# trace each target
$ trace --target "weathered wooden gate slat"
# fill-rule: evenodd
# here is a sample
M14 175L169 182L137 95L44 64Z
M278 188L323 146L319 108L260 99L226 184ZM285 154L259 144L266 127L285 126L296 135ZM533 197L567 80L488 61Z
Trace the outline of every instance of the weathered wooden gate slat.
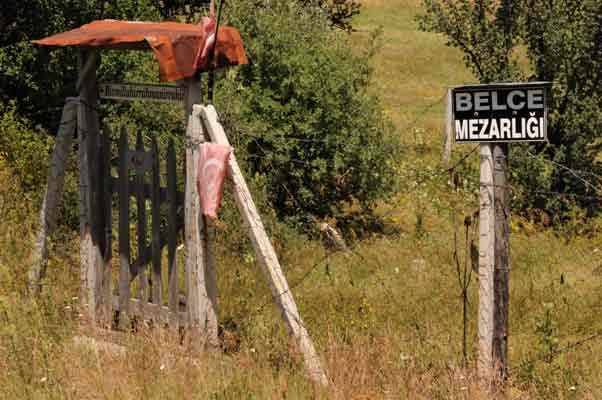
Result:
M119 244L120 264L119 287L119 296L120 324L123 329L130 314L129 306L130 300L130 229L129 221L130 203L130 193L129 188L130 182L128 174L127 151L128 153L128 135L125 126L123 126L120 133L119 150L119 166L118 171L119 175L118 179L119 183Z
M152 280L152 302L156 304L162 304L162 285L161 262L161 246L160 229L161 225L160 204L160 179L159 160L158 145L155 135L152 138L152 147L151 151L152 157L152 199L151 203L152 231L151 247L152 251L152 263L153 267Z
M178 291L178 272L176 256L177 235L180 219L178 215L178 199L176 175L176 159L174 143L170 138L167 153L167 190L168 212L168 225L167 229L168 245L168 262L169 296L169 309L173 316L177 315L179 294ZM172 318L169 323L175 326L178 322L178 318ZM183 227L183 217L182 219L182 229Z
M148 279L146 275L146 264L139 262L143 260L146 252L146 232L147 228L146 211L146 203L144 195L144 173L142 168L136 169L135 188L136 193L137 215L138 245L138 260L137 267L139 282L139 298L144 301L147 301L148 297L147 291L148 287ZM143 139L141 133L137 131L136 147L136 151L144 151Z
M103 253L104 266L102 284L102 303L105 322L111 321L112 285L112 191L109 190L111 186L111 156L110 131L106 130L101 137L101 157L102 185L100 193L101 207L104 223L104 246Z

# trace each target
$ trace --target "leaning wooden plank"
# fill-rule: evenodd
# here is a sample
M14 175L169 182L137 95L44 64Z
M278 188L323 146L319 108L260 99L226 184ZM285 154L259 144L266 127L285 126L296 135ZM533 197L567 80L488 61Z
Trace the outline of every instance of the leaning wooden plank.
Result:
M129 223L130 201L129 190L128 161L128 134L125 126L122 126L119 144L119 220L119 244L120 264L119 287L119 302L120 316L119 320L121 328L126 329L128 322L128 318L130 314L129 306L130 294L130 228Z
M151 201L152 233L151 245L152 251L152 263L153 267L152 276L152 302L156 304L162 304L162 285L161 262L161 245L160 230L161 226L160 203L160 180L159 157L157 141L155 135L152 138L152 148L151 152L152 156L152 197Z
M167 152L167 191L168 213L168 273L169 279L169 308L172 313L178 313L178 278L176 254L177 238L178 227L177 198L176 161L174 142L170 139ZM170 321L170 325L177 325L177 319Z
M185 192L185 236L186 258L187 307L191 326L196 328L205 338L208 343L217 343L217 310L212 306L216 303L210 301L207 286L206 254L204 240L204 224L201 215L196 183L197 177L196 173L199 153L198 146L203 139L201 131L201 126L198 111L193 113L193 105L200 101L200 80L191 78L188 82L186 109L188 123L186 131Z
M80 261L81 301L87 309L88 316L91 320L95 320L100 286L99 276L103 263L99 239L98 222L95 217L97 189L95 154L94 147L98 143L99 125L99 117L96 109L98 93L97 86L96 67L100 61L99 53L93 49L81 49L79 55L80 73L78 79L79 102L77 124L79 151L80 223Z
M67 159L72 146L72 141L76 126L78 98L67 98L63 110L59 129L55 141L55 145L52 156L42 208L40 214L40 223L34 253L33 262L28 274L29 289L32 294L39 293L41 282L45 275L48 256L48 239L52 234L56 227L57 209L62 195Z
M137 215L138 245L138 263L135 269L138 271L139 283L139 296L142 301L147 301L148 297L148 279L146 273L146 263L141 262L144 258L146 250L146 234L147 226L145 197L143 192L144 188L144 171L139 168L136 171L136 176L135 180L136 184L135 189L136 193ZM139 131L137 134L136 147L136 151L144 151L144 147L142 135Z
M249 237L268 281L274 300L278 305L289 332L296 340L305 360L305 365L312 380L326 386L328 382L326 374L307 331L300 317L293 297L278 260L277 256L264 228L257 210L238 164L234 155L231 155L228 165L229 175L233 182L235 200L243 218L249 229ZM210 105L206 107L195 106L195 110L200 111L205 127L213 142L225 145L230 145L223 128L219 122L215 108Z
M140 316L144 319L149 320L153 320L159 323L167 325L171 319L177 318L179 325L183 327L187 326L187 312L178 312L175 317L170 314L172 314L168 307L146 302L142 302L138 299L130 299L129 306L130 310L132 310L132 314ZM119 310L120 306L118 297L113 297L113 307L117 310Z

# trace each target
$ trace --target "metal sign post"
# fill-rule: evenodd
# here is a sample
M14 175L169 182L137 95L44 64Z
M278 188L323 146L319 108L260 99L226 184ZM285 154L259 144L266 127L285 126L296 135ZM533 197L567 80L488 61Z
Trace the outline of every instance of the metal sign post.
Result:
M509 279L509 214L507 186L509 142L547 141L547 122L549 83L544 82L504 84L463 86L453 88L451 103L453 113L452 122L456 143L480 143L480 229L479 252L479 293L478 326L479 347L477 367L479 375L489 385L502 382L507 378Z

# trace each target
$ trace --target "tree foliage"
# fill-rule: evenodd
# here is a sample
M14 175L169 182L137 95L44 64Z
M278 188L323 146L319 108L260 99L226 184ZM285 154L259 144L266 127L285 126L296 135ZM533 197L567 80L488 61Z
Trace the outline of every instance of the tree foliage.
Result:
M309 7L318 7L324 11L333 25L346 31L352 31L351 19L360 12L361 5L358 0L299 0L303 4Z
M366 217L372 205L395 190L395 161L400 155L399 140L393 135L378 99L369 92L371 73L369 55L352 53L348 35L334 25L346 24L357 9L353 1L333 1L242 0L224 3L224 22L241 30L250 64L218 73L216 100L226 122L240 159L245 161L253 180L264 185L267 199L279 216L298 221L302 227L317 218L350 216L350 209ZM204 2L137 0L102 1L88 0L74 3L63 0L35 0L26 4L12 0L1 4L5 30L0 39L0 96L3 104L14 102L10 117L28 126L39 126L49 132L55 132L64 98L75 94L76 62L72 49L47 50L31 44L30 40L71 29L99 18L111 18L137 20L160 20L162 15L186 20L198 18L196 7L202 7ZM106 124L125 123L148 135L157 135L161 143L168 137L176 137L178 147L183 147L182 134L181 107L153 104L151 114L146 103L107 102L101 106L101 117ZM152 55L139 52L104 52L98 75L103 81L157 81L157 67ZM40 147L40 152L47 153L49 149ZM14 161L21 156L17 150Z
M258 7L256 2L244 1L228 7L229 22L240 29L245 42L250 64L230 71L219 83L216 100L238 147L247 150L245 157L250 173L265 175L269 198L281 217L294 217L305 223L314 218L343 217L344 211L356 206L366 214L377 199L385 197L395 189L395 164L401 153L398 137L394 136L377 98L368 91L371 75L369 57L364 54L354 54L348 43L348 36L330 25L328 18L319 8L305 7L297 3L282 0L269 2L269 6Z
M12 99L18 99L16 104L19 112L36 123L48 128L55 128L61 113L56 111L56 107L62 107L65 97L74 96L77 64L75 52L69 48L54 50L32 44L30 41L78 27L93 20L106 18L139 20L157 19L158 15L155 9L145 0L125 0L117 1L95 0L86 0L74 2L69 0L3 0L0 4L0 101L6 103ZM120 75L132 67L129 56L123 56L113 70L113 75Z
M553 92L549 122L549 144L524 147L514 146L511 153L514 179L523 186L524 195L516 203L525 210L534 206L557 214L566 213L574 203L591 213L601 210L587 195L600 194L592 187L602 184L597 177L601 173L600 156L602 141L602 3L597 0L566 1L562 0L479 0L472 2L459 2L451 0L424 0L426 14L420 19L423 29L444 34L450 46L458 47L463 53L466 64L482 83L517 80L553 81ZM564 169L543 161L546 158L574 169L588 181L594 181L594 185L588 185ZM550 196L536 191L577 194L585 197ZM526 56L526 61L519 62L519 56ZM526 152L537 153L535 159Z

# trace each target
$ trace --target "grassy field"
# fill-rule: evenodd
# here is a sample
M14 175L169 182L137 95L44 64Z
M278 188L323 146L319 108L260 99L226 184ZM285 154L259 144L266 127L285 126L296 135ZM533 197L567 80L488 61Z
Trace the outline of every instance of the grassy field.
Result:
M464 218L478 206L476 192L477 158L473 155L460 171L461 187L453 189L439 166L444 87L473 81L456 50L447 48L443 37L419 31L414 17L420 12L418 0L367 0L362 13L355 22L359 32L351 39L360 46L368 31L383 26L383 46L375 60L374 90L379 92L392 119L407 148L404 163L399 167L407 186L397 198L381 207L388 235L375 236L355 244L351 252L330 252L321 245L276 229L276 247L303 317L326 367L332 385L326 390L314 387L307 381L300 358L289 340L256 261L249 253L231 255L223 238L230 226L218 227L219 253L220 319L226 332L226 351L198 351L192 343L180 344L177 336L159 329L142 329L136 334L109 338L125 347L126 353L101 349L94 351L72 339L81 334L95 335L79 325L77 237L64 232L55 240L46 292L37 304L19 301L36 219L36 209L19 196L19 189L0 164L0 249L0 398L68 399L302 399L307 398L366 399L486 399L491 397L480 391L475 379L477 280L473 274L469 294L468 357L464 366L461 348L462 329L461 298L453 256L456 246L462 262L466 248ZM602 339L590 336L602 330L602 266L602 241L595 233L579 238L544 229L529 221L513 218L511 225L510 375L508 399L602 399ZM472 225L468 231L469 241L477 239ZM454 149L456 159L470 148ZM268 217L267 225L276 226Z

